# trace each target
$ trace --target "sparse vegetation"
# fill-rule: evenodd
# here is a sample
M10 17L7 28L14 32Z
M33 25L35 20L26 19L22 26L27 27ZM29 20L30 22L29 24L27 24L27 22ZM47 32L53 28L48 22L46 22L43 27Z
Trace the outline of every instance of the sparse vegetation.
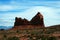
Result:
M4 34L3 37L6 38L7 38L7 35Z
M5 40L21 40L19 39L24 37L29 39L27 40L57 40L57 37L55 37L52 35L49 34L55 34L53 33L57 31L54 29L49 29L45 28L48 30L42 31L43 27L42 29L38 28L39 29L31 29L19 30L15 30L11 31L13 30L6 31L8 30L0 31L0 36L4 35L3 36L3 37L0 38L0 39ZM60 31L58 31L56 32L60 32ZM59 30L58 28L57 30ZM51 30L51 31L50 32L50 30Z
M19 30L16 30L16 33L19 33Z
M17 37L10 37L6 40L19 40L19 38Z
M57 40L56 37L50 37L46 40Z

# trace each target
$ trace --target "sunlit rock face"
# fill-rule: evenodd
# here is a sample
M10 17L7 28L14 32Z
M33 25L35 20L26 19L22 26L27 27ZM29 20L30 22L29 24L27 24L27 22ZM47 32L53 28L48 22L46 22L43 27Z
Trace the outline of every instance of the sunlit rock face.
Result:
M30 28L28 27L32 28L40 26L38 27L44 27L44 23L42 14L39 12L29 21L28 20L24 18L25 19L19 18L16 17L15 20L14 27L20 26L22 29L22 26L25 26L23 28Z

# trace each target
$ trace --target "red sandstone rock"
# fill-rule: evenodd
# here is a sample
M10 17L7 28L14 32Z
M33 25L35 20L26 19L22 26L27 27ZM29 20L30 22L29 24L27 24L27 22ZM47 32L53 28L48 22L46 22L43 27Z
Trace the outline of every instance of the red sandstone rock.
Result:
M31 25L39 25L44 26L44 23L42 14L39 12L31 19L30 23L31 21Z
M23 24L23 20L21 18L17 18L16 16L14 26L19 26Z
M16 17L15 20L14 26L26 25L30 24L29 23L29 21L28 20L24 18L25 19L19 18Z
M19 18L16 17L15 19L14 28L23 28L21 29L28 28L33 28L40 27L44 27L44 23L42 14L39 12L30 20L32 21L28 21L28 20L24 18L25 19Z
M31 23L26 19L24 17L23 22L24 25L29 25Z

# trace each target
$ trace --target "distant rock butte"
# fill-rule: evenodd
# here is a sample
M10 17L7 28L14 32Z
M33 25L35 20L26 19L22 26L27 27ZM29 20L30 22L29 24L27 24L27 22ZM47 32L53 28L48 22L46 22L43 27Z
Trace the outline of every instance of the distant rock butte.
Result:
M24 19L16 17L15 19L14 28L29 28L28 26L32 26L30 28L35 28L35 26L38 27L36 26L40 27L44 27L44 23L42 14L39 12L29 21L28 20L24 18ZM19 26L20 27L18 27L18 26ZM26 27L23 27L24 26Z

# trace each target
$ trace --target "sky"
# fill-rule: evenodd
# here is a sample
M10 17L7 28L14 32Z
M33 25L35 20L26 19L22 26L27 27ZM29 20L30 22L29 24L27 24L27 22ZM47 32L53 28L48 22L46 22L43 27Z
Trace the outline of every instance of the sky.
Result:
M60 0L0 0L0 26L4 26L8 27L9 26L13 26L15 21L15 17L19 17L29 19L27 20L31 20L33 16L34 16L38 13L36 12L40 12L43 16L44 18L44 22L45 26L50 26L60 24Z

